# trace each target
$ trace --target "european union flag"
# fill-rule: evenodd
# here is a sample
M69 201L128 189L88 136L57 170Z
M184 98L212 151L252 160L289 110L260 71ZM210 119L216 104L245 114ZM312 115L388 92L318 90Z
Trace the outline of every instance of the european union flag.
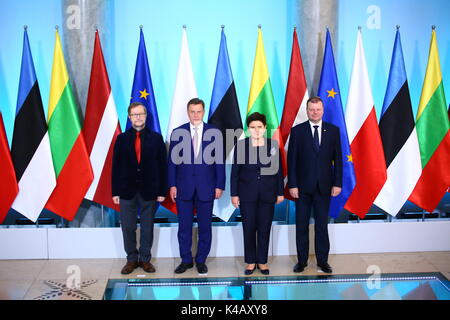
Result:
M143 104L147 109L146 127L158 133L161 133L160 125L156 105L151 77L143 32L141 28L140 33L140 40L136 64L130 103L139 102ZM127 119L126 129L131 128L131 123L129 119Z
M332 197L330 205L330 216L334 218L338 217L354 188L356 183L354 169L345 120L341 99L334 58L330 34L327 29L325 51L318 92L319 97L324 101L324 113L323 120L339 127L340 131L341 144L343 161L343 172L342 191L340 195L336 197Z

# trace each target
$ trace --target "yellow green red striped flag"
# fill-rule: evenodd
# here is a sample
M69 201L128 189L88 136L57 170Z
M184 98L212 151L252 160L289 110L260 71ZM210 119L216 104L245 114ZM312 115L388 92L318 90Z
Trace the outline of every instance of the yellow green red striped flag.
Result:
M448 116L441 71L437 42L436 37L436 32L433 27L429 53L428 63L418 110L416 118L416 127L419 143L422 166L422 174L413 191L409 199L411 201L420 207L430 212L435 209L444 195L450 183L450 125Z
M45 207L49 210L59 215L68 220L73 220L80 204L84 197L93 179L93 173L85 143L81 130L81 122L79 113L71 87L59 35L57 30L56 34L50 90L48 113L48 128L53 162L57 179L57 184Z
M257 41L256 52L253 69L250 91L247 110L247 116L255 112L258 112L266 116L267 124L267 128L266 135L274 139L278 140L279 130L279 124L270 78L269 72L266 59L261 28L258 28L258 37Z

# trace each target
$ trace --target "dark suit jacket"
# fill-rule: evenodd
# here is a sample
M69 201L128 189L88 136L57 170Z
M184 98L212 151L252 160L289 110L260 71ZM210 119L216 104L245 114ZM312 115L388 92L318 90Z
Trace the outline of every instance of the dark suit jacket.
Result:
M265 153L266 159L270 159L270 162L262 163L260 158L256 158L257 151L257 147L251 147L250 137L245 139L238 141L234 151L233 165L232 166L230 187L231 196L239 196L240 201L244 201L253 202L258 200L258 194L263 202L276 202L278 196L284 195L284 184L282 170L282 162L277 141L270 139L265 139L265 147L262 147ZM263 171L272 168L266 172Z
M167 155L166 148L161 135L147 128L143 129L141 135L141 162L138 166L134 145L136 134L134 129L130 128L118 136L114 148L112 168L112 195L131 200L138 191L145 200L155 200L159 196L167 196Z
M322 120L321 139L321 144L318 152L315 151L313 145L313 138L309 121L306 121L296 126L291 129L288 152L288 184L289 188L299 188L299 193L314 194L318 183L319 189L321 194L331 194L331 190L332 186L342 187L342 164L339 128Z
M215 127L209 124L203 123L203 129L201 145L199 153L202 157L200 160L195 161L194 154L190 132L190 124L187 123L173 130L169 147L168 170L168 182L169 188L174 186L177 187L177 197L181 200L193 200L195 191L197 191L197 197L202 201L213 201L215 198L215 188L225 190L225 169L223 155L223 138L221 132ZM215 130L207 134L220 135L220 142L213 138L209 142L206 133L210 130ZM211 151L212 156L218 158L214 161L209 160L202 156ZM185 137L174 141L175 137L181 134ZM180 163L182 157L187 160ZM209 145L214 142L216 145ZM204 152L207 147L208 152Z

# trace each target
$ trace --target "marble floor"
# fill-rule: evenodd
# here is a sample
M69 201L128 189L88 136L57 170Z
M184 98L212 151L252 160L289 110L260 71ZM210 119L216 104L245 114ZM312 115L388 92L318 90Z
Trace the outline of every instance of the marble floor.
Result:
M145 273L140 267L129 275L124 276L119 272L125 263L125 259L89 259L67 260L0 260L0 300L50 300L54 299L85 300L101 300L109 279L122 279L133 278L140 279L163 278L196 278L205 276L199 276L195 268L190 269L183 274L177 275L173 272L180 261L179 258L156 258L151 260L157 271L153 274ZM373 273L375 269L383 273L436 272L440 272L450 280L450 251L443 252L386 253L368 254L350 254L330 255L329 262L333 269L335 275L344 274L360 274ZM243 257L210 257L207 261L209 271L207 277L244 277L243 271L245 267ZM315 275L323 274L317 271L315 256L310 256L308 267L300 274L293 273L292 269L296 261L296 256L278 256L269 258L270 276ZM259 274L255 271L254 276Z

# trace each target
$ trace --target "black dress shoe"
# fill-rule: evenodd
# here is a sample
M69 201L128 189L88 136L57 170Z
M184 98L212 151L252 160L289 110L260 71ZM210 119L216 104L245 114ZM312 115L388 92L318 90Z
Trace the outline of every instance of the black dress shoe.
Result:
M252 268L254 269L245 269L245 275L250 275L254 273L252 272L254 272L256 268L256 263L254 267Z
M326 262L321 262L323 263L318 263L317 265L322 272L327 273L331 273L333 272L331 266Z
M179 274L183 273L188 269L193 267L193 263L192 262L190 263L184 263L182 262L175 270L174 272L177 274Z
M293 270L293 272L298 273L299 273L303 272L305 268L308 265L305 263L298 263L294 266Z
M257 265L257 267L263 275L269 275L270 271L269 269L261 269L259 265Z
M208 273L208 269L206 265L207 264L201 263L197 263L196 265L198 273L201 274L206 274Z

